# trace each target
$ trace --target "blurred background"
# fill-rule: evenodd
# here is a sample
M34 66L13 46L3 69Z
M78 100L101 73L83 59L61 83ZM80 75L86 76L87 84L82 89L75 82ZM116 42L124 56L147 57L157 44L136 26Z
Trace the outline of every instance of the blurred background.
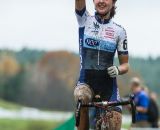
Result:
M74 1L66 0L57 1L49 0L0 0L0 130L50 130L55 128L71 117L74 109L73 90L78 78L79 74L78 35L78 26L74 12ZM123 76L119 76L118 80L121 96L127 95L130 91L129 82L132 77L137 76L143 81L144 85L148 87L150 91L157 92L158 103L160 106L160 79L160 46L159 42L160 26L160 19L159 15L160 9L160 1L156 0L152 1L147 0L135 1L118 0L117 5L117 14L114 19L114 21L123 26L124 26L127 32L129 44L130 62L131 68L128 74ZM94 14L94 9L92 1L87 0L87 7L90 13ZM114 64L118 64L117 58Z

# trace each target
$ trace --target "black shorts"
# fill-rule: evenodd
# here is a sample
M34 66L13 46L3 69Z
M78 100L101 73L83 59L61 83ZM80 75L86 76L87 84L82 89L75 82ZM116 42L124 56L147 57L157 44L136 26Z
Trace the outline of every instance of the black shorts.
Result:
M96 95L100 95L102 99L102 100L113 101L117 101L119 98L119 92L117 86L116 78L112 78L107 74L107 70L83 70L85 69L81 70L80 74L79 83L84 83L90 86L90 87L93 91L95 96Z

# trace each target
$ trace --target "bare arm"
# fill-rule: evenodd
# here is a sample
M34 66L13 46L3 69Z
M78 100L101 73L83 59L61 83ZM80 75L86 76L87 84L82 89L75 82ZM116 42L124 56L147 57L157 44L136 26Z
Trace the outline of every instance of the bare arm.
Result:
M75 9L80 11L81 10L86 6L86 4L85 0L75 0Z
M120 72L120 74L124 74L128 72L129 68L128 57L128 55L120 55L118 56L120 65L119 64L118 68Z
M143 107L136 107L136 110L141 113L147 113L147 109Z
M148 109L145 109L147 108L137 106L136 109L137 112L143 113L147 113ZM131 113L131 106L126 106L126 107Z

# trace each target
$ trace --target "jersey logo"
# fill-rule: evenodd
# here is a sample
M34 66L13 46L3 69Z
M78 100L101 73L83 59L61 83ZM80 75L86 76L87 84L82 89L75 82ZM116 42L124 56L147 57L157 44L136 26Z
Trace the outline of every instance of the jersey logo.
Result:
M94 29L92 30L94 31L90 31L94 33L94 35L98 35L99 30L100 26L97 22L93 22Z
M98 30L100 27L98 23L97 22L93 22L93 23L95 30Z
M114 42L107 41L99 39L95 39L90 36L84 35L84 42L83 47L92 49L96 49L97 50L98 49L103 51L114 52L115 52L116 47L116 43Z
M99 46L99 42L96 40L90 38L86 38L88 39L85 39L85 43L89 46L94 47Z
M114 32L113 28L107 27L109 28L105 29L105 38L115 39L114 38L115 30Z

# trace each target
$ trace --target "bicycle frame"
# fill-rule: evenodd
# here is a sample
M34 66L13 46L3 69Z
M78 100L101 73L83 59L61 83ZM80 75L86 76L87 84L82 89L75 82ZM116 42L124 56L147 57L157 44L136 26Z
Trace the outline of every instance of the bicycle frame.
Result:
M76 126L78 127L80 123L80 111L82 107L99 107L103 109L107 109L109 107L121 106L126 105L131 105L132 115L132 123L135 123L136 121L136 107L134 101L134 97L132 94L128 100L127 100L112 102L103 101L101 102L90 102L86 104L83 104L81 100L78 100L77 105L76 114L75 112L76 122Z

